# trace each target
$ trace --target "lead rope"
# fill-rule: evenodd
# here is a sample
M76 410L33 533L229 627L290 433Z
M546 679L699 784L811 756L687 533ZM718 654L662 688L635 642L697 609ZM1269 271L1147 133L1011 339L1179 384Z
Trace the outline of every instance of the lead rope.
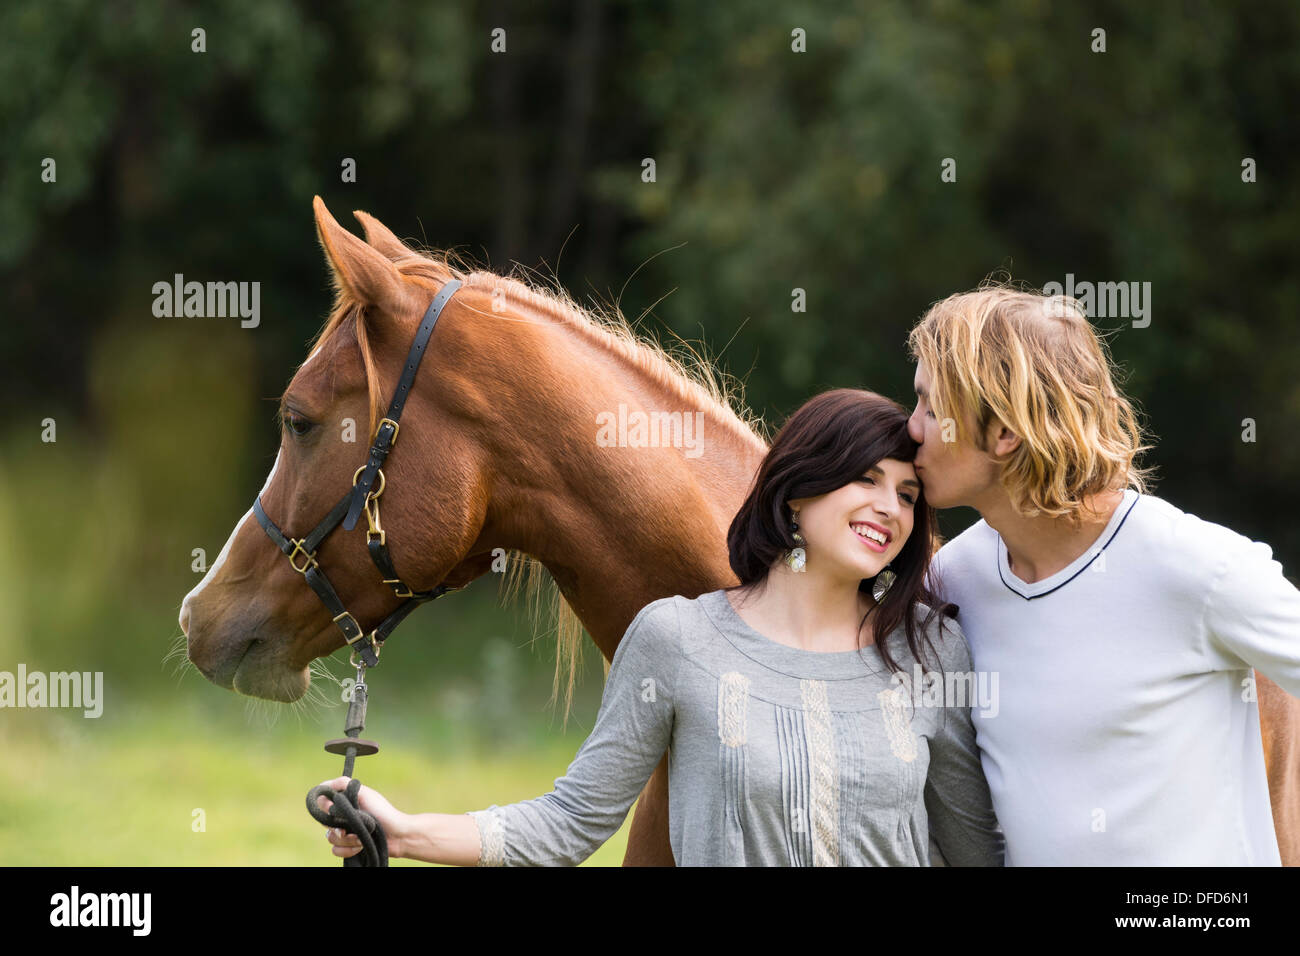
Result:
M359 808L358 796L361 782L352 777L356 757L378 753L378 744L358 737L364 728L368 694L368 688L365 682L366 663L357 661L354 653L352 661L357 671L345 723L345 737L331 740L324 745L326 752L344 755L343 776L351 778L345 790L335 790L325 783L309 790L306 801L308 812L324 826L343 830L360 838L363 852L344 859L344 867L385 867L389 866L386 836L378 821L369 813ZM323 794L333 802L328 812L320 809L316 801Z

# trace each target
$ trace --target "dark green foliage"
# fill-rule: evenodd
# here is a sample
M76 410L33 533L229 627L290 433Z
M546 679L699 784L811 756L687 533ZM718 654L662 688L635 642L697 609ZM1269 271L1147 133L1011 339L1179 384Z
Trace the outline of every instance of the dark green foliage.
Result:
M1239 6L1098 4L1089 12L1039 2L701 3L309 3L137 4L27 1L0 6L0 123L5 145L0 194L0 275L8 296L0 395L6 409L4 490L71 530L94 501L115 506L113 565L48 625L77 632L103 594L137 594L164 619L192 581L188 550L204 543L211 558L270 466L273 402L329 307L328 281L311 220L310 196L319 192L347 226L354 207L375 213L400 235L438 247L452 245L504 272L513 259L558 277L577 299L614 299L649 332L703 340L746 385L749 401L775 423L817 389L863 385L911 403L905 334L929 303L1002 269L1036 286L1066 279L1152 283L1151 326L1099 318L1157 441L1158 492L1181 507L1270 543L1293 576L1300 561L1300 529L1288 501L1300 482L1300 294L1296 103L1300 101L1300 8L1281 0ZM190 278L261 281L263 324L154 318L151 285L180 271ZM67 565L66 539L27 559L43 580ZM39 444L39 421L59 418L60 454ZM58 468L99 476L64 499L72 479L42 480ZM358 183L339 181L343 157L357 160ZM57 159L58 183L41 183L41 160ZM491 32L507 29L508 53L490 53ZM791 52L791 29L806 30L807 53ZM1258 182L1242 183L1242 158L1257 161ZM206 30L207 53L190 52L193 28ZM1093 28L1106 29L1107 52L1091 52ZM940 181L941 162L956 159L957 182ZM641 182L643 158L656 160L657 182ZM791 312L793 289L806 290L807 312ZM1257 441L1241 441L1245 418L1256 421ZM973 516L946 516L949 533Z

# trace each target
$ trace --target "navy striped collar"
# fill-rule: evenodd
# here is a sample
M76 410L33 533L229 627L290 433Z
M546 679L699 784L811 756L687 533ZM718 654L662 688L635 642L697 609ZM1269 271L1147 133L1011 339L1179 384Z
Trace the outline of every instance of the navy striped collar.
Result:
M1033 583L1024 582L1014 574L1009 565L1007 549L999 534L996 542L998 573L1004 586L1026 600L1038 599L1052 593L1069 583L1090 567L1099 558L1114 539L1141 497L1136 491L1130 488L1125 490L1123 499L1116 508L1106 527L1093 544L1071 564L1049 577Z

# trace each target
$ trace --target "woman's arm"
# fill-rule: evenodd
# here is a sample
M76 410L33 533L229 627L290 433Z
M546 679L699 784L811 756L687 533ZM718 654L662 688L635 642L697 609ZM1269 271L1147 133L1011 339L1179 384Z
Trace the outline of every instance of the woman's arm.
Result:
M983 772L969 705L987 702L965 701L962 707L951 701L944 709L941 729L930 743L930 761L924 795L932 842L938 844L947 866L1000 866L1004 864L1005 841L992 806L990 791ZM943 640L950 651L942 654L945 670L970 673L972 668L969 646L954 622L946 620Z
M388 835L390 855L456 865L574 865L586 859L618 829L671 741L674 710L673 696L681 653L676 610L670 598L650 603L637 614L615 653L593 730L552 792L529 801L463 814L402 814L370 788L362 787L358 796L361 807L376 816ZM336 855L347 856L359 851L359 839L329 831Z

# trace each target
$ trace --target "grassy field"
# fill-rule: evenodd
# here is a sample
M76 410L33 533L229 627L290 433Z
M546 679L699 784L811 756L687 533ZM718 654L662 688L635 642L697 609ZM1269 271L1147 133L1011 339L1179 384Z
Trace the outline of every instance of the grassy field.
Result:
M140 708L109 723L56 712L7 711L0 725L0 748L8 778L0 793L0 865L338 866L321 827L305 812L305 795L312 786L339 773L341 758L322 752L323 741L340 733L282 720L272 727L257 726L257 720L215 720L198 710ZM583 734L545 734L526 744L490 749L460 746L435 726L423 747L408 723L395 741L375 732L382 753L358 761L357 776L406 812L462 812L529 799L550 791L576 752ZM628 822L584 865L619 865L624 854ZM328 729L339 722L331 711L321 722ZM203 811L203 830L196 830L196 810ZM401 860L393 865L424 865Z
M304 805L309 788L340 773L342 759L322 752L324 740L341 736L346 706L338 695L338 679L353 676L342 651L316 663L311 697L294 708L246 699L210 684L184 662L185 640L176 621L182 598L206 571L191 565L191 549L202 544L213 558L248 502L228 490L214 496L190 488L151 489L151 507L175 509L144 518L135 469L83 442L60 442L33 456L28 439L0 437L0 637L0 670L102 672L103 716L91 720L72 710L0 708L0 865L341 865ZM520 801L550 792L589 732L598 709L604 676L601 657L588 640L568 729L547 702L552 683L554 640L542 636L523 604L504 602L499 574L405 621L375 674L366 735L382 744L381 754L358 762L357 775L406 812L460 812ZM587 863L617 866L625 850L627 824ZM185 524L197 501L217 514L203 534ZM37 539L22 538L22 527L42 527ZM204 830L193 829L194 810L203 810ZM19 488L40 489L17 503Z

